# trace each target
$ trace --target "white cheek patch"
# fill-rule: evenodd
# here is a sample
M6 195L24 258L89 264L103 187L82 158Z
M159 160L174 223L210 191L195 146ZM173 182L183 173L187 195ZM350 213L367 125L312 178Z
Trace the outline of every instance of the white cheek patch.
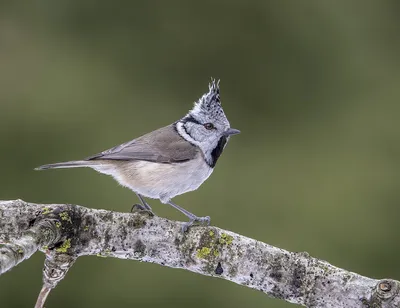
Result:
M193 144L200 147L200 142L197 141L190 136L186 131L184 127L184 124L180 122L179 121L176 125L177 130L178 132L184 139Z

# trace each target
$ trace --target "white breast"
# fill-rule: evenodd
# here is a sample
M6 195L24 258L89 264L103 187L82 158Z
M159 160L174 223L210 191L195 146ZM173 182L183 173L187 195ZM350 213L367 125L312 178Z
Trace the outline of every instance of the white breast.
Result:
M146 197L159 199L164 203L176 196L186 192L196 190L211 174L214 169L207 165L200 153L196 158L187 162L171 164L165 164L143 161L120 162L113 172L106 172L115 178L121 185L125 186L138 193Z

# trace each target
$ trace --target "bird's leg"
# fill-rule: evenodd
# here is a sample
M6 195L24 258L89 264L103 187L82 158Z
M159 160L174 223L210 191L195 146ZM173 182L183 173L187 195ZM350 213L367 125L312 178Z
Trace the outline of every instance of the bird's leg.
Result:
M131 209L131 212L138 211L136 210L144 211L148 212L151 216L155 216L155 215L152 210L152 209L149 204L145 201L141 195L137 193L135 193L139 199L141 204L134 204Z
M208 216L202 217L198 217L190 212L181 207L169 200L167 203L182 213L189 218L189 222L183 224L182 227L182 232L186 232L190 226L192 226L195 222L199 222L202 224L209 225L210 223L210 217Z
M141 203L145 210L152 211L152 208L150 206L143 198L140 194L136 193L136 194L138 197Z

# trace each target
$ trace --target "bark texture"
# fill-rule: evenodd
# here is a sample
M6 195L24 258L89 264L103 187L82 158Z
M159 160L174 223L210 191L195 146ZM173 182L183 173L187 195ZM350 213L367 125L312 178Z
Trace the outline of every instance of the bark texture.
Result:
M247 287L259 290L270 296L308 307L400 307L399 282L391 279L378 280L365 277L336 267L324 261L310 257L306 252L298 253L290 252L244 236L212 226L194 226L187 233L181 234L181 222L171 221L163 218L150 216L146 212L124 213L86 208L81 206L65 204L35 204L17 200L14 201L0 201L0 275L39 250L45 252L46 256L43 279L44 285L42 292L54 288L79 256L90 255L137 260L154 263L174 268L180 268L204 275L225 279Z

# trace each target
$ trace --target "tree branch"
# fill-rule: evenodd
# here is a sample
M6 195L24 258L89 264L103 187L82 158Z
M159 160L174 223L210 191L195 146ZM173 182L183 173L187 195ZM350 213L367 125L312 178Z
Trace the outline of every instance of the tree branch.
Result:
M65 275L78 256L92 255L144 261L174 268L181 268L204 275L222 278L263 292L270 296L308 307L400 307L399 282L391 279L379 280L371 279L336 267L324 261L313 258L306 253L294 253L215 227L193 227L185 234L180 233L181 223L158 217L152 217L145 213L123 213L85 208L80 206L64 204L40 205L17 200L0 202L0 274L32 255L38 248L46 254L44 273L44 284L36 307L42 307L48 294Z
M55 223L47 219L43 219L33 227L26 230L20 237L16 238L11 242L0 238L0 274L4 273L21 262L30 257L42 246L55 242L59 238L60 234L59 230L55 227ZM0 229L2 234L4 232Z

